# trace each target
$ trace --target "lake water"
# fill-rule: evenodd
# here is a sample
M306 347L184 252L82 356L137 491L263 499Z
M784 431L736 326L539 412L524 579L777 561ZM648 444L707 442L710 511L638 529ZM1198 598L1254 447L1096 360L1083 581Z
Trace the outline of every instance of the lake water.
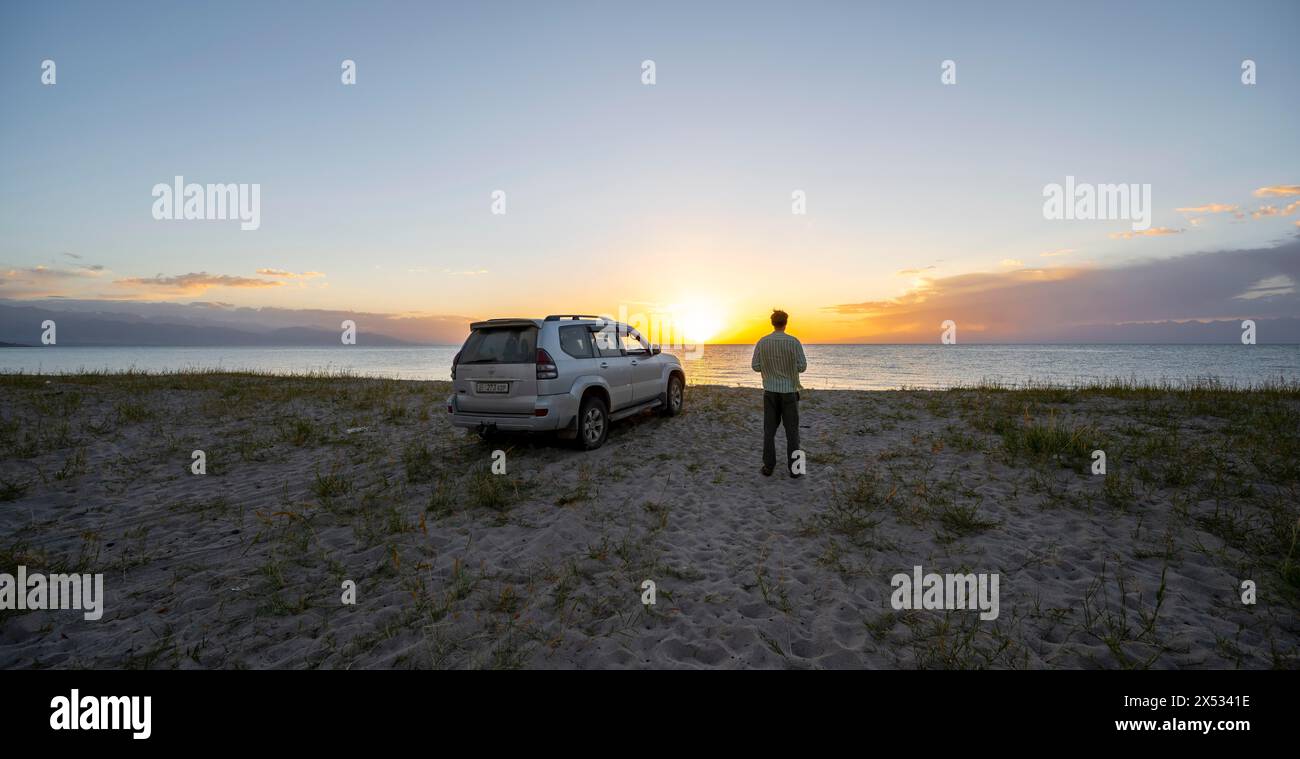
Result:
M809 388L891 389L900 387L943 388L987 382L1069 385L1108 379L1136 380L1147 383L1174 383L1211 378L1239 385L1255 385L1270 381L1300 382L1300 345L807 345L809 368L802 381ZM109 371L248 370L275 373L340 372L376 377L447 380L456 346L381 348L342 346L325 348L287 347L178 348L64 347L0 348L0 372L65 373L87 370ZM683 361L690 383L758 387L760 378L750 369L751 345L708 345L698 359Z

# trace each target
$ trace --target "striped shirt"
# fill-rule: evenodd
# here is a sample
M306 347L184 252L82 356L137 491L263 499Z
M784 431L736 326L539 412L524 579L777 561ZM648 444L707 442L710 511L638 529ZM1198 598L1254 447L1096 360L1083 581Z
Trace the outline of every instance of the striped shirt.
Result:
M802 389L799 379L799 374L807 370L807 361L800 341L796 338L779 331L775 331L760 339L755 346L752 361L752 369L762 374L763 387L765 391L781 393L793 393Z

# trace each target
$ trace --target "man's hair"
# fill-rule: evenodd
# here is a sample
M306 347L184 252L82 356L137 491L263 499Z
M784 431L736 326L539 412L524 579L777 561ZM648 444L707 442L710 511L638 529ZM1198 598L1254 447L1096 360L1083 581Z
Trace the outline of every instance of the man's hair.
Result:
M784 328L787 324L789 316L785 311L778 309L774 309L771 315L770 320L773 327L780 328Z

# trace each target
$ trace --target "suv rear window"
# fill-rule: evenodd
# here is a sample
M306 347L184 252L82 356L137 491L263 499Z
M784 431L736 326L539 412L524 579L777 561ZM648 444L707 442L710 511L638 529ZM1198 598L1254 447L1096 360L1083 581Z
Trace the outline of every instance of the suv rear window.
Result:
M559 329L559 336L561 348L568 355L575 358L594 358L591 329L586 326L575 326L564 326Z
M460 354L459 364L506 364L533 363L536 359L536 348L537 328L532 326L486 328L475 330L467 340Z

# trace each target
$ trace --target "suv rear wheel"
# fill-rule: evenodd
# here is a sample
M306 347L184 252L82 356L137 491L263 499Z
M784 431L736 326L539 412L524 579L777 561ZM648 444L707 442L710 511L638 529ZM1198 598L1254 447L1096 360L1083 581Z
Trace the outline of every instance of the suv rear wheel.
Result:
M590 395L582 401L578 416L578 433L576 441L578 446L584 450L593 450L601 447L607 438L609 426L608 408L603 400L595 395Z

